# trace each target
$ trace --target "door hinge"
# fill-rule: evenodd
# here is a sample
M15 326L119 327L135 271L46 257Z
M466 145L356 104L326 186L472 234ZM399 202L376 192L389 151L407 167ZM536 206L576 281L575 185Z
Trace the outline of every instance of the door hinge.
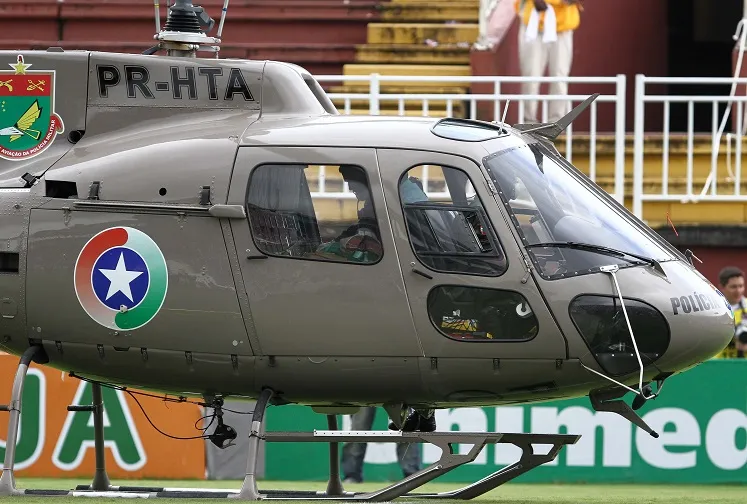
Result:
M531 269L530 265L525 256L522 255L522 259L524 263L526 270L526 274L522 277L521 282L522 284L526 284L531 274Z

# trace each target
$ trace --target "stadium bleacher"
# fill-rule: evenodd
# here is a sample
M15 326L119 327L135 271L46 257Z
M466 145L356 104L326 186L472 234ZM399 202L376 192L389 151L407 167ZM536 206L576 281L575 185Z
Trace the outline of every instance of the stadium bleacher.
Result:
M435 1L415 0L392 0L381 5L381 21L369 23L367 29L367 42L356 47L355 62L343 65L343 75L369 75L375 73L382 75L428 76L471 76L469 49L478 35L478 0ZM382 82L380 89L381 93L438 94L466 94L470 87L469 82L413 82ZM366 93L369 88L369 82L345 82L343 86L334 86L329 90L333 92L352 93ZM404 115L422 115L422 102L418 100L404 100ZM380 115L399 115L399 103L395 100L381 101ZM429 113L446 116L447 106L444 100L430 100ZM367 99L352 102L350 114L369 114ZM463 117L465 112L464 104L459 102L454 104L450 115ZM336 104L341 107L339 99Z

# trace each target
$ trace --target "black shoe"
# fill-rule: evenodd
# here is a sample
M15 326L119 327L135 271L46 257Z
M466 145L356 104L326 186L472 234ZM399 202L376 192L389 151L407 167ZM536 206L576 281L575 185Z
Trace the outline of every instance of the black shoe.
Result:
M407 432L419 431L422 432L432 432L436 430L436 426L435 415L433 415L429 418L425 418L416 411L412 411L403 424L402 431ZM397 430L397 429L393 421L389 423L389 430Z
M405 421L402 427L402 431L407 432L411 432L419 430L420 416L416 411L412 411ZM387 427L391 430L398 430L396 426L392 420Z
M436 424L435 413L431 417L427 418L420 416L420 420L418 428L419 432L434 432L436 429Z

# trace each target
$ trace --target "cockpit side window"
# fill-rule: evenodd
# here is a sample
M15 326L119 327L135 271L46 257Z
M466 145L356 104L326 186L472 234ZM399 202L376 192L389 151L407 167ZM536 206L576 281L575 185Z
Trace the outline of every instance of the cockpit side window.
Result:
M434 271L489 276L499 276L507 270L507 260L493 231L481 202L468 175L460 169L431 165L421 165L409 169L400 179L399 192L411 244L418 259L428 268Z
M300 259L368 264L377 263L383 255L379 226L373 204L369 181L364 169L358 166L347 165L337 166L321 166L302 164L267 164L255 167L249 182L246 201L251 231L258 250L267 255ZM326 193L337 192L344 194L342 198L330 199L320 188L320 183L325 185Z

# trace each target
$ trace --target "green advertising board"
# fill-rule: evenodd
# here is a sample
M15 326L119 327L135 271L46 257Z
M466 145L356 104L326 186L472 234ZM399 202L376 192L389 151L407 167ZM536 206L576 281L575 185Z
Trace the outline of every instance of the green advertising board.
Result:
M616 414L593 411L588 397L518 406L463 408L437 411L438 430L553 433L581 434L581 439L576 444L564 448L553 463L546 464L517 478L517 482L534 482L743 483L747 480L747 361L741 360L712 360L666 381L659 398L647 402L638 412L660 436L657 440ZM328 473L328 447L324 442L310 443L267 443L265 447L266 478L276 480L326 480ZM517 460L521 451L511 445L489 445L476 460L441 477L437 481L473 482ZM268 431L327 429L326 417L301 406L281 406L268 409ZM402 477L396 458L394 443L369 443L364 464L365 481L391 481ZM413 444L408 448L421 450L423 464L431 464L439 458L440 449L428 444ZM386 429L388 421L384 409L378 409L373 429ZM344 425L349 425L349 417L338 417ZM470 446L460 447L460 453L466 453ZM629 402L631 393L624 398Z

